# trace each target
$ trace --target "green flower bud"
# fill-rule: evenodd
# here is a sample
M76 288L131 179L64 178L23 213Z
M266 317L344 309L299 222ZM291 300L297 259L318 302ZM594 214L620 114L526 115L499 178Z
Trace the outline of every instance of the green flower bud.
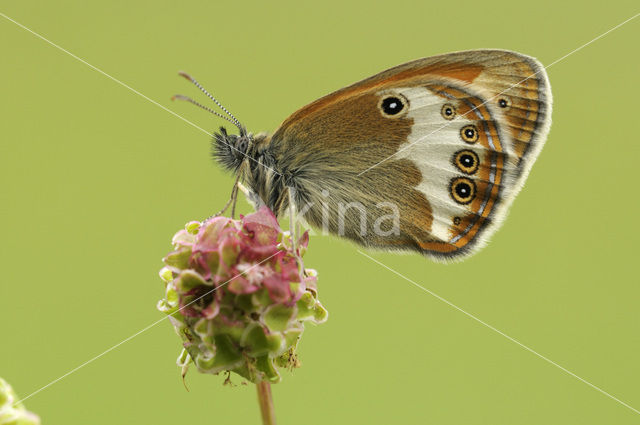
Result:
M26 410L24 406L20 403L15 404L19 400L12 388L6 381L0 378L0 425L40 425L40 420L38 416Z

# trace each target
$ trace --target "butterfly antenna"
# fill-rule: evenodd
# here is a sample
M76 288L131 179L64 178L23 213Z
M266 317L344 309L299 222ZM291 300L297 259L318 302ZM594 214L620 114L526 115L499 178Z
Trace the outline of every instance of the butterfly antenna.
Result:
M226 120L237 127L239 124L228 117L221 114L216 111L212 110L212 109L201 104L188 97L183 95L178 94L171 97L171 100L179 100L188 102L217 116Z
M197 87L204 93L233 120L234 124L239 128L242 133L244 130L238 119L229 111L214 97L195 79L185 72L179 71L179 75L185 78L191 82Z

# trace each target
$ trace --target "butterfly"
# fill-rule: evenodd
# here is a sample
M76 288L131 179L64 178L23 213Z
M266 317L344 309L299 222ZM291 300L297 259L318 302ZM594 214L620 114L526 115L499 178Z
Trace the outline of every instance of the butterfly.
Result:
M515 52L503 50L472 50L451 53L415 60L389 69L327 95L294 112L272 133L252 134L193 78L182 72L222 109L224 115L181 95L173 97L191 102L227 120L237 127L239 134L229 134L223 126L213 137L213 156L225 168L238 176L232 192L234 206L238 187L245 188L255 203L267 205L279 218L294 206L300 217L312 226L346 238L366 247L395 251L415 251L439 260L461 259L474 253L485 244L501 223L542 148L550 128L552 99L549 82L544 67L534 58Z

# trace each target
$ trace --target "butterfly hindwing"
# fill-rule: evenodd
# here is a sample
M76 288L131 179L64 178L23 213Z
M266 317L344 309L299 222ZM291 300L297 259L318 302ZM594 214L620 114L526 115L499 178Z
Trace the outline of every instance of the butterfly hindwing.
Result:
M472 91L471 87L464 87L457 82L440 82L395 90L407 97L411 106L408 112L414 123L412 132L396 156L402 158L413 158L424 178L416 188L424 194L429 201L434 219L430 230L431 240L420 241L420 248L434 255L461 256L476 246L479 233L484 232L491 226L495 211L501 204L507 177L512 174L515 167L514 161L507 149L504 132L500 131L500 125L482 98ZM429 131L423 129L436 127Z

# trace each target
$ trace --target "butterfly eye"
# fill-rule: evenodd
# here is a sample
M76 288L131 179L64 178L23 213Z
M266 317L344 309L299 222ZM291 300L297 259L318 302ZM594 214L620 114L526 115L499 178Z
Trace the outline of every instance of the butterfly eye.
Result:
M455 116L456 114L456 110L454 106L450 104L444 104L441 110L442 117L448 120L452 120Z
M407 106L407 101L404 97L397 95L388 95L390 96L383 97L379 105L379 107L383 115L387 117L394 117L401 113Z
M502 108L506 108L510 106L510 101L507 99L509 98L501 97L498 101L498 105Z
M466 174L474 174L478 170L479 164L479 158L477 154L473 151L469 150L463 150L456 152L454 158L454 163L459 170Z
M456 178L451 181L450 189L450 193L453 199L459 204L467 204L471 202L474 198L476 193L476 187L474 182L470 179L465 177Z
M245 154L248 146L248 142L246 138L242 137L244 138L241 138L237 145L237 149L243 154Z
M464 141L468 143L475 143L478 139L478 132L475 126L473 125L467 125L461 129L461 136Z

